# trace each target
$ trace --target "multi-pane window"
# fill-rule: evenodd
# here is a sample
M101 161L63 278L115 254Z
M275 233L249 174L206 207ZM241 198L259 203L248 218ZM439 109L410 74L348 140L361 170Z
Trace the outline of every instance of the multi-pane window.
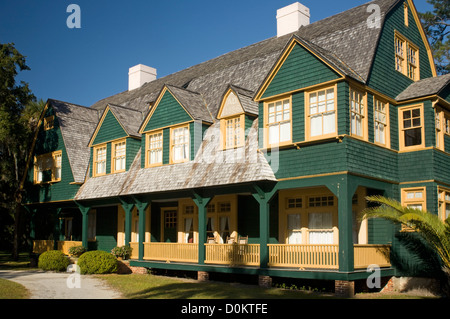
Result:
M300 197L296 198L288 198L286 204L286 208L301 208L302 206L302 198Z
M163 141L163 135L162 131L159 132L147 135L147 165L150 166L161 164L162 164Z
M43 124L44 130L49 130L53 128L54 128L54 121L55 117L53 115L51 116L45 117L44 120L44 126Z
M241 116L231 118L225 120L226 125L225 130L225 147L228 148L238 147L238 146L242 145L242 127L243 123L241 123Z
M101 146L99 147L95 147L94 150L94 176L106 174L106 167L107 147L105 146Z
M119 141L121 142L114 143L112 144L113 152L113 160L112 158L113 164L113 172L120 172L125 170L126 156L126 142L124 141Z
M183 126L182 127L172 128L171 131L171 161L175 163L177 162L181 162L189 160L189 126Z
M61 181L62 165L62 151L56 151L54 152L36 156L34 166L34 183L52 182Z
M443 127L443 120L442 122L443 116L443 111L439 109L436 108L435 111L435 144L437 148L439 148L443 149L444 145L443 134L442 125Z
M402 36L396 33L394 37L395 53L395 69L406 76L415 81L419 80L419 53L417 47L411 43Z
M380 101L374 98L374 129L375 127L374 134L374 138L375 142L385 145L387 144L387 138L388 130L387 132L388 122L387 104Z
M286 99L269 103L268 102L267 109L267 114L268 136L268 142L269 146L274 145L285 143L291 141L291 104L290 99Z
M308 206L310 207L314 207L333 206L334 204L334 197L332 196L316 196L312 197L309 197L308 200Z
M450 217L450 191L444 190L439 189L439 217L444 221L448 218Z
M356 90L350 89L350 103L351 125L351 134L362 137L364 136L364 131L365 111L364 94Z
M407 72L408 77L412 79L412 80L416 80L418 79L417 74L417 66L418 68L417 61L418 56L417 54L417 50L410 45L409 44L407 45L408 49L407 59L408 63L408 74Z
M406 147L415 146L419 146L423 144L423 139L422 134L423 128L423 124L421 107L414 107L406 109L400 110L402 131L401 131L403 136L401 140L402 146Z
M402 205L407 207L415 209L426 210L426 191L425 187L420 187L422 188L417 188L403 189L402 192ZM402 225L402 231L410 231L413 229L408 225Z
M444 114L444 131L445 133L450 135L450 115Z
M312 92L307 94L308 104L309 138L316 138L329 135L336 134L336 112L335 89L334 87Z
M395 38L395 68L398 72L403 73L404 73L404 59L406 42L402 39L396 35Z

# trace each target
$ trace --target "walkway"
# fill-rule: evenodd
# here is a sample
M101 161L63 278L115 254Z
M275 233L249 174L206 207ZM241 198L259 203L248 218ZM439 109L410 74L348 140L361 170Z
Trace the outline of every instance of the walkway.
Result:
M117 299L122 298L121 294L109 287L101 280L88 275L80 275L76 273L65 273L34 271L22 271L0 270L0 278L10 280L18 283L26 287L30 292L30 299Z

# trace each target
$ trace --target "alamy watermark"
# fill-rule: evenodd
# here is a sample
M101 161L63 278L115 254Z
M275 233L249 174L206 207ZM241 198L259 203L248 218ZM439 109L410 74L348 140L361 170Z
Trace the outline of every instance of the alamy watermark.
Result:
M371 273L368 277L366 281L366 284L369 289L376 288L381 288L381 274L379 265L375 264L372 264L367 267L367 272Z
M81 28L81 9L79 5L75 4L69 4L66 10L67 13L71 13L67 18L66 23L67 27L71 29L76 28Z
M381 15L380 10L381 12L379 5L375 4L371 4L367 6L366 12L371 13L367 20L366 20L368 29L369 28L374 28L379 29L381 26Z
M81 288L81 276L80 267L76 264L72 264L68 266L66 272L73 272L66 280L66 284L69 289L77 288Z

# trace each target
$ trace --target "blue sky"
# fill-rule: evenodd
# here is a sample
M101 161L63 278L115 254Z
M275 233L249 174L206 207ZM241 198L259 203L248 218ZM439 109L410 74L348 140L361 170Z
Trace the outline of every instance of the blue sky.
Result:
M0 43L13 42L18 50L24 55L31 70L20 73L18 79L26 81L37 98L45 100L52 98L88 106L103 98L127 90L128 80L128 68L140 63L156 68L159 78L234 50L276 36L276 10L295 2L295 0L156 0L144 1L90 0L0 0ZM366 0L300 0L302 4L310 8L311 23L367 2ZM66 11L69 4L78 4L81 10L81 29L69 29L65 22L70 14ZM433 8L424 0L416 0L415 5L420 13Z

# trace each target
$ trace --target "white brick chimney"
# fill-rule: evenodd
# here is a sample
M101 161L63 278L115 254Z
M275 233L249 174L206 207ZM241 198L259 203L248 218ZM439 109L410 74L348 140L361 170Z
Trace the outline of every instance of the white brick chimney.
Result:
M157 73L157 69L141 64L139 64L130 68L129 69L129 74L128 72L129 77L128 90L133 90L142 86L144 83L149 82L156 80Z
M296 31L302 26L308 25L310 22L310 13L309 8L298 2L297 2L290 5L277 10L277 37L279 37Z

